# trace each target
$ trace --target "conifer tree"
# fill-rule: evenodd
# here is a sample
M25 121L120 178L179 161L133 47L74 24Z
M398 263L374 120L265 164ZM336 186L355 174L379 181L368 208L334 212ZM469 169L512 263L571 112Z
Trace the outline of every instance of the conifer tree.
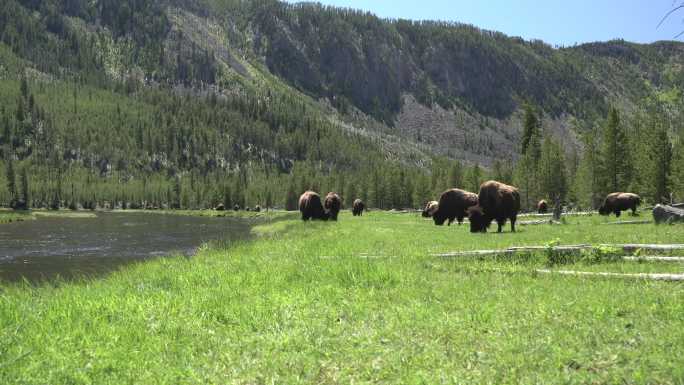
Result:
M285 206L286 210L290 211L294 211L298 209L298 197L296 191L295 193L295 188L294 183L290 182L286 195L285 202Z
M481 183L483 182L482 177L482 170L477 162L469 171L467 177L465 184L466 184L466 190L476 193L478 193L480 188Z
M565 200L567 193L567 178L564 154L561 145L550 137L546 136L543 143L539 165L539 172L540 198L547 198L551 203L558 199L562 202Z
M595 131L588 131L582 137L584 148L583 154L578 167L577 176L575 181L577 194L580 200L579 201L580 206L593 209L597 208L602 197L600 184L601 176L600 154L598 154L599 145L597 140Z
M27 208L30 206L29 183L28 175L26 166L22 168L21 175L21 189L20 200L23 208Z
M669 182L671 170L672 153L672 149L669 137L666 129L659 127L653 135L650 154L652 158L650 174L650 184L653 190L652 196L653 202L669 202Z
M625 191L631 182L631 178L627 138L624 130L621 124L619 114L616 108L611 108L603 130L603 140L601 150L601 160L602 192L605 194L613 192Z
M10 207L14 207L16 196L16 178L12 159L8 159L7 164L7 168L6 173L8 196L9 194Z
M463 188L463 175L461 163L457 161L454 161L449 171L447 187L450 188Z
M684 134L678 138L673 150L672 165L672 170L670 180L670 184L676 199L680 202L684 201Z

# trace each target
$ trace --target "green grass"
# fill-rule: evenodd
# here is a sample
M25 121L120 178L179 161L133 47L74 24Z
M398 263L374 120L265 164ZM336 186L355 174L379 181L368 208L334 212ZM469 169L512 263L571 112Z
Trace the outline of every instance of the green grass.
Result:
M532 271L547 265L544 255L525 255L512 258L431 258L430 253L553 243L671 243L684 241L684 226L625 225L603 226L604 218L569 218L566 226L523 226L518 233L470 235L466 226L438 227L416 215L373 212L359 219L345 212L339 223L302 223L295 219L281 219L253 229L258 238L225 248L205 247L196 258L168 258L136 265L99 280L31 287L23 285L0 286L0 384L113 384L412 383L684 383L684 284L651 281L538 275ZM563 269L608 271L612 269L681 271L681 264L602 262L556 266Z
M0 224L4 224L21 221L30 220L34 219L30 212L25 212L19 211L21 212L5 210L0 210Z

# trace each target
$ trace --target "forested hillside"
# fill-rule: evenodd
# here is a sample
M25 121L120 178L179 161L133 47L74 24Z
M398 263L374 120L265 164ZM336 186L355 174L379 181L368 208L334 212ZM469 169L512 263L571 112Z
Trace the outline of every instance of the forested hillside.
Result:
M368 13L309 4L293 5L272 0L96 0L5 0L0 9L0 179L0 205L47 207L110 206L203 208L223 204L293 207L301 190L339 191L350 201L359 196L378 208L416 207L445 188L458 185L473 190L488 176L511 182L536 181L526 188L532 200L555 192L536 175L555 160L541 155L558 146L564 179L563 196L590 205L607 186L590 166L601 161L584 159L581 148L604 145L601 136L613 105L622 113L625 145L633 152L624 186L649 190L655 170L647 156L657 127L670 151L663 187L648 193L652 200L682 188L675 177L680 169L684 44L671 42L641 45L618 41L558 49L461 24L380 19ZM527 136L537 137L538 155L519 150L521 141ZM530 134L530 113L533 109L537 130Z

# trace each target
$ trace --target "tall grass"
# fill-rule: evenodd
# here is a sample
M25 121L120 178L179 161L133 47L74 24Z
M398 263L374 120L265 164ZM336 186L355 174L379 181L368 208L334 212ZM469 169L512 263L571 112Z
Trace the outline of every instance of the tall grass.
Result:
M521 227L518 233L470 235L466 226L437 227L415 215L372 213L359 219L345 213L339 223L302 223L294 219L274 222L254 229L258 239L234 244L227 248L205 247L196 258L169 258L132 266L103 279L71 283L59 282L43 286L7 285L0 290L0 384L74 384L379 383L682 383L684 372L684 285L671 283L578 277L538 276L531 271L547 263L543 255L524 255L513 258L439 258L429 254L448 251L545 244L558 239L561 243L674 242L684 240L684 226L656 227L651 225L603 226L603 218L568 219L568 225ZM625 263L579 263L578 269L614 268ZM661 264L658 269L682 270L681 264ZM635 269L653 265L630 263Z

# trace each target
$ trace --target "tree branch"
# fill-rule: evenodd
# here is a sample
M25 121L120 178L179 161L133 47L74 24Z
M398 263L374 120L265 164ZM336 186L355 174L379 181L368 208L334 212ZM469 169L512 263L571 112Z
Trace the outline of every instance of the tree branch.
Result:
M659 23L657 27L658 28L674 13L679 10L684 8L684 3L683 3L669 11L662 19Z

